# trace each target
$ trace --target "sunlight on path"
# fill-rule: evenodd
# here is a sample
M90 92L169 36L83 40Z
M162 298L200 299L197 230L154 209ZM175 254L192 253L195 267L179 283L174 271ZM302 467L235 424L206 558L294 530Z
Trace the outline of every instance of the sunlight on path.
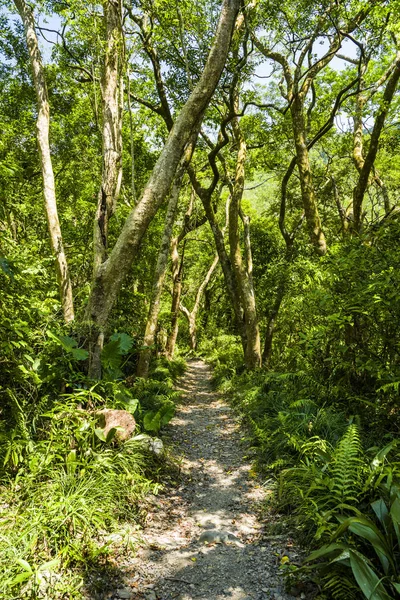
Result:
M295 559L291 542L282 535L272 542L263 539L263 526L258 517L259 509L267 492L251 475L251 463L245 458L246 448L242 445L238 422L233 412L211 385L211 371L203 361L190 361L188 370L178 388L183 393L183 401L169 427L168 435L177 455L181 457L182 479L178 488L168 489L154 500L155 508L149 516L143 536L143 544L137 556L126 568L126 587L110 597L137 600L219 600L227 597L233 600L288 600L295 597L285 592L278 565L283 554ZM228 544L201 544L198 537L208 529L227 531L239 538ZM304 594L298 593L297 598L305 598Z

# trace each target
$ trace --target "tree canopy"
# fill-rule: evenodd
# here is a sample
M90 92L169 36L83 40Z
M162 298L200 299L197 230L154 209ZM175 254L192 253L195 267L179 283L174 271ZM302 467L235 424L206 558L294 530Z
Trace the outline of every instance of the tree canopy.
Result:
M147 436L155 435L173 417L174 381L186 355L203 354L214 366L215 379L246 416L259 455L259 468L281 479L276 501L282 510L297 514L292 523L305 547L314 551L298 577L315 577L325 598L395 598L400 590L400 485L398 481L400 282L399 278L400 128L400 3L396 0L283 0L279 3L268 0L105 0L100 2L8 0L0 10L0 309L0 496L22 479L24 488L61 474L95 469L85 452L120 452L116 439L99 432L92 413L102 407L130 410ZM38 551L44 562L59 558L66 547L65 569L73 559L67 528L57 542L39 531L35 543L11 541L0 566L9 599L31 579L19 575L18 560L29 561ZM86 412L93 436L83 434L80 412ZM132 454L122 449L128 468L138 469ZM123 475L109 467L117 490ZM355 469L344 474L346 457ZM151 466L145 475L155 485Z

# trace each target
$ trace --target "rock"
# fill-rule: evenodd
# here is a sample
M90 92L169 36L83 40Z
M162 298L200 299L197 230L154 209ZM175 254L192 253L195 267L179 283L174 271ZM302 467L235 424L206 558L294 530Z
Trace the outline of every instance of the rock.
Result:
M145 596L146 600L157 600L157 597L155 592L154 591L150 591L145 594Z
M118 598L126 600L131 600L133 597L133 593L131 589L132 588L120 588L122 589L118 589L116 593L117 593Z
M164 445L162 440L158 438L150 438L149 441L149 450L158 456L162 455L164 452Z
M100 426L103 428L103 432L106 437L112 428L117 428L115 438L119 441L125 441L131 437L135 430L136 426L136 422L133 416L128 411L112 409L103 409L94 413L98 417Z

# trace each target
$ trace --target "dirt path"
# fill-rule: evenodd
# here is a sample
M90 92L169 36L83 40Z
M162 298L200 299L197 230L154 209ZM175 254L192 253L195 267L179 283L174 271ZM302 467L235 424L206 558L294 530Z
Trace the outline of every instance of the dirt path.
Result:
M203 361L191 361L179 388L183 394L183 401L168 429L168 435L182 461L182 477L178 487L167 488L160 496L154 497L154 507L150 512L143 535L143 542L136 558L126 568L125 586L113 598L129 598L133 600L218 600L228 598L232 600L288 600L294 597L285 592L278 566L283 555L296 556L289 540L281 536L273 540L263 536L263 524L257 516L260 506L268 492L252 476L250 461L245 457L246 449L241 442L241 433L233 411L212 388L210 368ZM230 531L236 535L241 543L205 545L199 542L199 536L207 529ZM305 593L298 593L297 597L305 598Z

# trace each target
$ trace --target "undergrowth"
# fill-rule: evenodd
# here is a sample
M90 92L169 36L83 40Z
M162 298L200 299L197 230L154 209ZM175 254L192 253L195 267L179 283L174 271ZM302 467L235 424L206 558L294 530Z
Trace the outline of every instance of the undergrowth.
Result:
M256 454L256 464L261 475L276 480L271 507L281 514L299 543L311 555L301 568L286 562L283 567L291 585L303 577L311 577L320 589L320 598L385 600L397 598L400 587L400 460L395 432L369 426L366 413L350 414L342 402L336 400L337 393L309 369L286 372L258 371L251 373L243 372L237 339L233 336L221 336L213 342L208 340L201 349L213 366L215 384L224 391L241 414L247 426L249 439Z
M35 394L34 399L24 396L20 390L9 392L7 419L0 417L0 597L10 600L14 598L82 598L93 570L102 568L112 554L115 541L111 533L127 526L129 545L135 547L141 520L140 500L148 493L156 494L160 488L159 475L167 465L162 443L155 435L173 416L178 395L173 388L174 380L185 371L184 361L155 360L149 381L130 377L126 380L109 378L95 385L85 384L84 380L63 394ZM99 410L104 408L124 410L134 416L137 424L135 434L126 441L120 441L118 427L106 432L99 423ZM49 389L37 370L36 387ZM114 361L113 368L120 368L120 362Z

